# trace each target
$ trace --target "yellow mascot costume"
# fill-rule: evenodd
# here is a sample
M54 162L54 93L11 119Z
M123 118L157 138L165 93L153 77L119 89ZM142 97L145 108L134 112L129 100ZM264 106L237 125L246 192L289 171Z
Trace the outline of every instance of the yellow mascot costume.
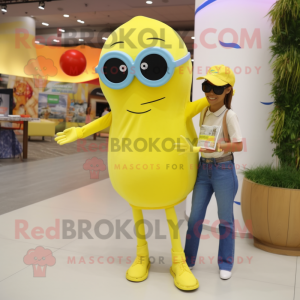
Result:
M172 265L170 269L175 285L182 290L196 290L199 286L198 281L187 266L177 226L178 222L174 206L183 201L192 190L196 179L199 148L194 147L184 139L180 145L180 135L197 142L196 133L191 119L209 104L205 98L190 103L190 96L192 77L192 66L189 52L181 39L173 29L160 21L139 16L132 19L115 30L106 41L96 70L100 78L100 85L111 108L110 113L80 128L70 128L58 133L57 142L61 145L84 138L110 126L108 158L108 168L111 182L116 191L131 205L137 233L137 250L136 259L126 273L126 278L131 281L138 282L147 279L150 266L148 249L143 220L142 209L165 209L172 243Z

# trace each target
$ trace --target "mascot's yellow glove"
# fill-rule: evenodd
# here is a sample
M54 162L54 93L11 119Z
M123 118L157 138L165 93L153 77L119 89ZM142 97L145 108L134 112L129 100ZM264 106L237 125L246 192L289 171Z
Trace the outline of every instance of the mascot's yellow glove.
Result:
M200 151L201 147L197 147L193 146L193 144L187 139L183 136L181 134L180 138L181 137L183 141L183 143L177 143L175 144L180 146L180 150L181 149L185 151L179 154L180 155L181 155L185 153L198 153Z
M57 133L58 138L57 136L55 139L59 145L62 145L73 142L81 138L82 138L83 134L82 132L82 128L78 127L72 127L67 129L66 129L62 132Z
M57 136L54 140L60 145L62 145L76 141L76 140L85 138L110 126L112 121L112 113L110 112L104 116L95 120L92 122L82 127L72 127L67 129L62 132L57 133L58 138Z

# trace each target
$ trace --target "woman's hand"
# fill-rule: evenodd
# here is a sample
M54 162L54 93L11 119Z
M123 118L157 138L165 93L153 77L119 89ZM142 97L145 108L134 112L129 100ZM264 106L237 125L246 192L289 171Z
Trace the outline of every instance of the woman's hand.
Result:
M220 143L217 143L217 146L215 150L213 150L202 148L201 147L200 152L205 153L209 153L220 152L224 151L219 147L221 147Z
M243 142L234 142L232 143L224 143L222 144L218 143L216 149L217 150L209 150L204 148L200 149L200 152L207 153L222 152L226 153L231 152L239 152L243 150Z

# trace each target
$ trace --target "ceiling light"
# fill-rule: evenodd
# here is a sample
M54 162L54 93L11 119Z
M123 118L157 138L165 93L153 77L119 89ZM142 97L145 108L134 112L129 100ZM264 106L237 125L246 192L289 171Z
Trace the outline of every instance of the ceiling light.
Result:
M50 26L49 25L48 23L44 23L43 21L42 25L46 26Z
M80 42L83 42L85 40L83 39L79 39Z
M55 42L59 42L60 41L56 39L52 40Z
M103 37L102 38L103 40L107 40L109 38Z
M191 37L191 39L195 39L195 37Z
M62 15L65 17L69 17L69 15L67 14Z
M65 30L63 29L59 29L60 32L65 32Z
M7 5L2 5L1 7L1 11L5 13L7 12Z
M146 4L152 4L154 2L150 1L146 1Z
M83 21L78 19L77 22L84 23L86 22Z
M40 9L44 10L45 8L45 3L46 2L43 1L39 2L39 9Z

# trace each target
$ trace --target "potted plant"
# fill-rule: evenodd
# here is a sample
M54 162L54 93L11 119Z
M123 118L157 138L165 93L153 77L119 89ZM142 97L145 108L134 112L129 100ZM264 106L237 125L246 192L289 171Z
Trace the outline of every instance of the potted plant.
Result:
M273 253L300 256L300 250L300 121L300 3L296 0L278 0L273 6L269 14L273 25L271 39L272 65L274 77L272 84L272 90L271 94L274 99L274 108L270 116L269 128L272 125L272 137L271 142L275 144L273 155L277 156L279 160L279 167L261 166L245 170L242 192L242 214L247 227L254 237L254 245L259 248Z

